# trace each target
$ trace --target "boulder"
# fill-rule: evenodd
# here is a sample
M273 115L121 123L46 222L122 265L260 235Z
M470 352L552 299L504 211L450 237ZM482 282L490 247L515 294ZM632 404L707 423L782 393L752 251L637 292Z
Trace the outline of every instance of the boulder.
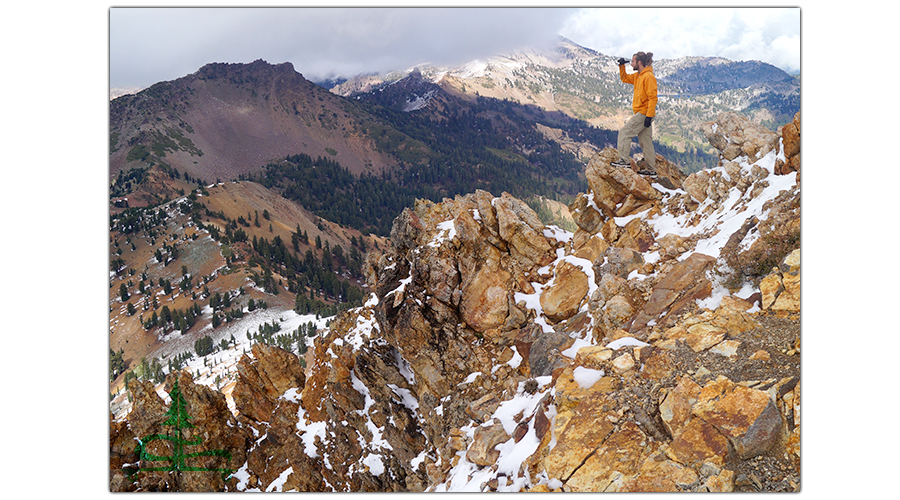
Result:
M531 345L529 353L529 364L531 375L537 377L551 375L555 368L566 364L562 357L561 352L569 347L574 343L573 339L564 334L556 332L541 333Z
M792 121L782 127L780 132L782 138L784 161L779 159L776 163L776 173L781 174L787 174L791 172L800 172L800 151L801 147L800 130L800 112L797 112Z
M684 190L695 200L699 202L705 201L707 197L707 191L709 184L710 175L708 170L701 170L688 176L683 183Z
M643 368L641 372L641 377L653 380L662 380L668 378L676 370L675 362L670 354L666 350L658 348L650 348L649 354L643 364Z
M778 268L772 268L771 272L760 281L760 289L762 300L762 308L789 313L799 312L801 307L800 258L799 248L786 256Z
M540 303L546 317L555 323L573 316L577 312L589 289L588 277L580 267L574 265L567 261L563 261L557 266L554 274L555 278L554 283L541 294Z
M685 176L680 167L675 164L670 162L657 152L656 157L655 171L657 172L657 178L652 182L658 183L667 189L673 190L682 188ZM643 168L647 163L643 159L637 163L637 168Z
M592 368L566 366L556 379L555 392L555 402L558 411L565 411L573 409L586 397L597 392L608 393L617 389L622 385L614 377L602 376L603 371ZM578 372L586 372L588 375Z
M496 462L499 456L500 452L495 449L497 445L509 440L510 436L506 432L501 422L493 420L484 425L480 426L475 429L473 440L466 453L466 460L480 466L487 466Z
M693 414L716 428L721 435L727 438L738 456L743 460L766 452L779 440L783 422L781 414L767 392L749 388L735 384L722 375L710 382L700 392L697 403L692 408Z
M604 220L604 217L595 202L591 193L582 193L568 206L568 210L579 229L591 234L595 233Z
M694 352L701 352L720 343L726 337L726 332L724 328L712 325L700 323L692 326L687 329L688 334L685 338L685 342L689 345Z

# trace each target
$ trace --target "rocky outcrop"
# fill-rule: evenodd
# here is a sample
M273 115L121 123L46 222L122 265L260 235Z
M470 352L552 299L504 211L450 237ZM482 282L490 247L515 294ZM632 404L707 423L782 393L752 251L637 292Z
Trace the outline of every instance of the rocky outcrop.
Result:
M783 151L784 160L779 159L776 165L776 173L783 174L787 174L791 172L800 172L800 112L797 112L792 121L780 128L780 135L782 139Z
M787 256L779 268L773 268L771 273L760 282L762 308L780 312L793 313L800 312L800 250L798 249Z
M715 121L701 123L701 130L711 145L721 152L722 158L727 161L732 161L742 156L747 157L750 163L755 163L777 147L777 134L737 113L730 112L720 114Z
M302 376L296 355L258 345L240 364L234 394L237 417L218 416L230 433L244 438L244 454L232 461L239 472L217 488L240 490L367 491L779 491L796 489L799 483L799 242L772 237L776 227L790 226L800 193L794 172L779 176L774 166L782 151L774 133L767 134L735 117L720 117L712 134L723 151L720 166L684 178L660 156L656 164L667 185L609 165L615 151L605 150L592 157L586 172L590 189L569 206L579 228L573 233L542 224L528 205L508 194L481 191L436 203L422 200L395 219L389 250L367 258L366 272L371 294L365 305L340 315L317 343L308 376ZM130 433L146 432L166 406L147 395L148 387L133 385L137 402L125 428L111 426L117 463L131 460L122 444ZM762 247L780 250L774 264L729 289L721 275ZM771 221L772 213L789 220Z

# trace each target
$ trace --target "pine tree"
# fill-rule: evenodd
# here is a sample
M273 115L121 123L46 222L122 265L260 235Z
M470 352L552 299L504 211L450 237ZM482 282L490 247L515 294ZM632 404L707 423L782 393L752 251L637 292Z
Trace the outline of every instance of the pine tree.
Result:
M174 435L166 434L155 434L138 440L135 451L139 456L139 461L158 462L169 462L169 465L160 467L146 467L138 469L145 471L167 471L176 473L176 481L182 471L214 471L222 473L222 479L225 480L233 471L227 468L209 468L188 466L186 460L194 457L209 456L225 457L227 461L231 459L231 454L224 450L210 450L191 453L185 453L184 446L195 446L200 444L202 440L198 434L194 439L186 439L182 437L182 429L195 428L190 422L191 418L186 409L187 403L181 394L176 376L172 392L170 394L172 402L166 414L167 419L160 425L175 427ZM163 440L171 442L173 447L172 454L168 456L154 455L147 452L147 446L151 441Z

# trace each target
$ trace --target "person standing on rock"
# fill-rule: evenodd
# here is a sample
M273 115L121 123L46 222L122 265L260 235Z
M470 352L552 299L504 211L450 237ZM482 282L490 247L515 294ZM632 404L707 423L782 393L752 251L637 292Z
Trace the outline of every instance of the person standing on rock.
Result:
M626 61L623 57L618 60L620 78L622 82L635 86L632 106L634 114L618 132L618 149L619 159L610 164L617 167L630 167L631 139L636 136L642 149L647 166L637 173L644 175L656 176L655 166L656 158L652 142L652 134L651 123L656 113L657 98L657 82L652 67L652 53L637 52L633 57L631 61L632 68L638 73L627 74L625 68Z

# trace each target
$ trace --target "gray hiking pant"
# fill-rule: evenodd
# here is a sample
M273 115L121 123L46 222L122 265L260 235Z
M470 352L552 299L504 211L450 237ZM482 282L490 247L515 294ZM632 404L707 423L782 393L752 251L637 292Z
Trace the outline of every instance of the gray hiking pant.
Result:
M636 136L637 137L645 159L650 168L655 169L655 153L652 142L652 127L644 127L644 121L646 117L644 114L637 113L627 121L623 127L619 130L617 147L620 158L627 161L631 155L631 139Z

